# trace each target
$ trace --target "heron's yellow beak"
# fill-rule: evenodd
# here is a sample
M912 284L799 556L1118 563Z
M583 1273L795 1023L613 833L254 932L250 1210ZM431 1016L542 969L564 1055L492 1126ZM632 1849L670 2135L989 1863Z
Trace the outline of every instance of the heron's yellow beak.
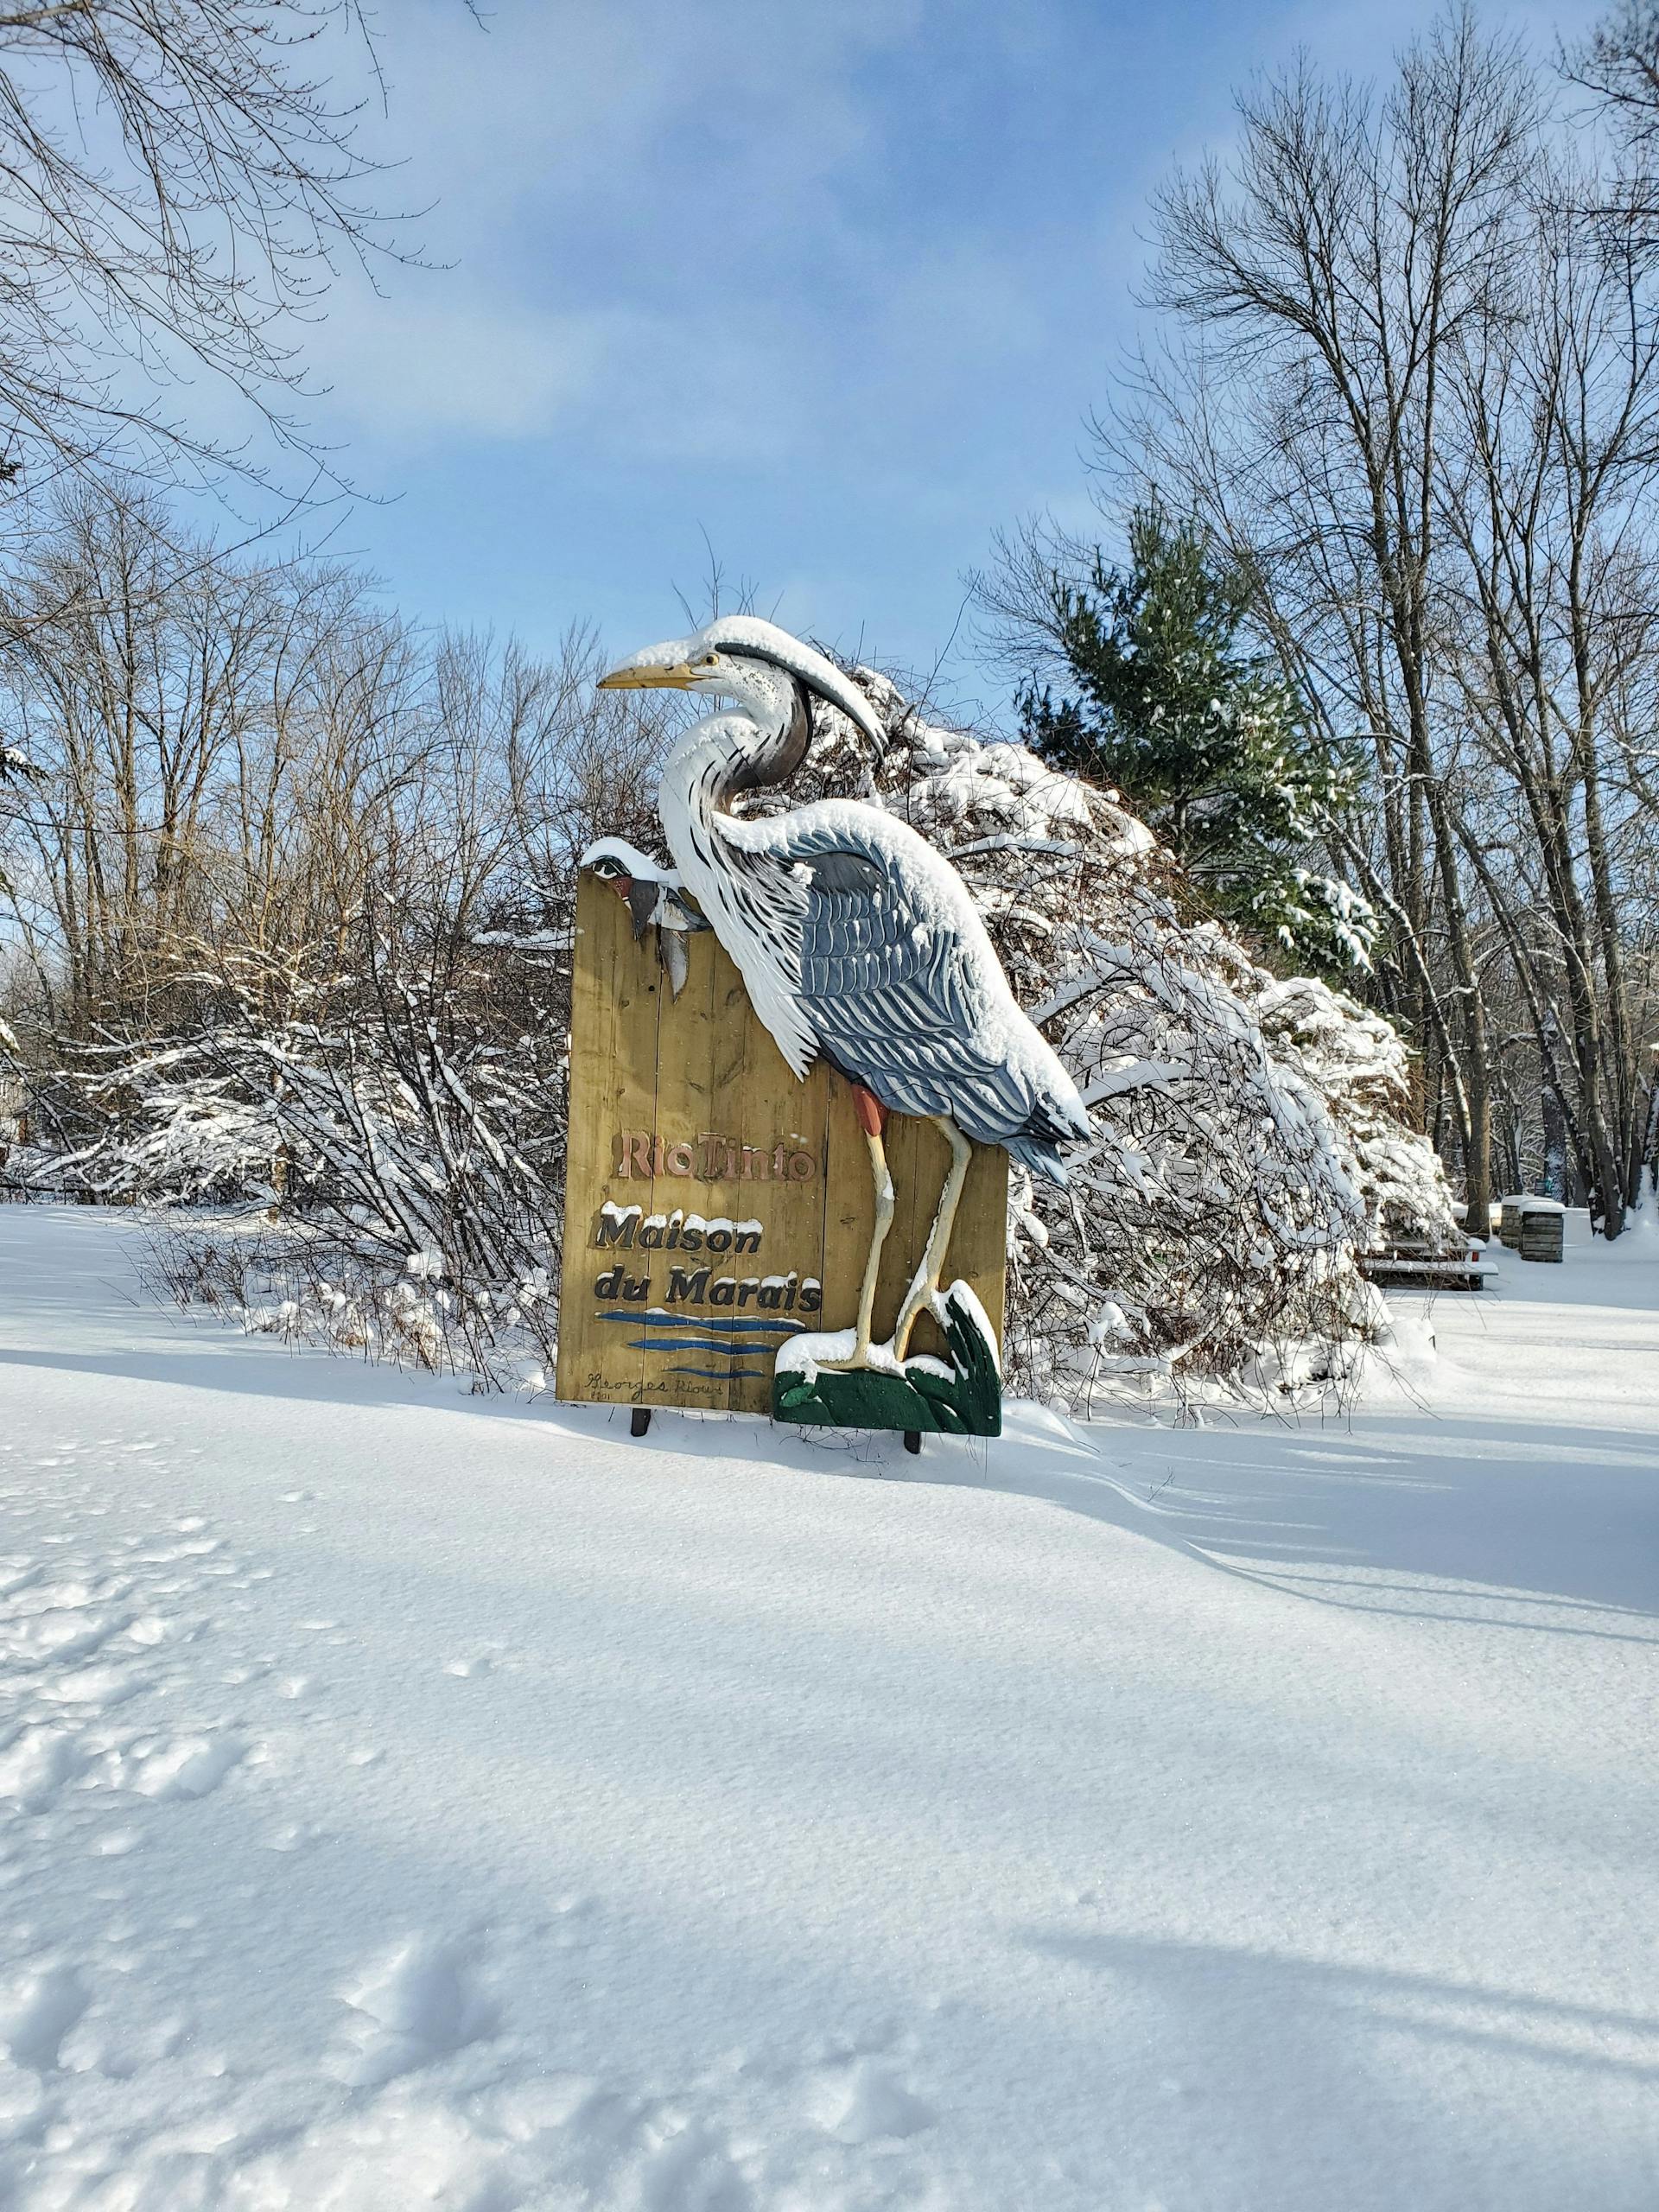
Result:
M669 665L623 666L601 678L597 688L609 690L646 688L690 689L693 681L693 670L684 663Z

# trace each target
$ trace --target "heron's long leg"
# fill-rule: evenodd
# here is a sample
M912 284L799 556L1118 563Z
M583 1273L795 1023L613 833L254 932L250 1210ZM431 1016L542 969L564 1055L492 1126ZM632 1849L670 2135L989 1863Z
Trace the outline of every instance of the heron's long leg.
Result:
M852 1354L846 1361L824 1361L817 1363L830 1369L860 1368L867 1363L872 1333L873 1310L882 1251L894 1213L894 1192L881 1134L886 1116L875 1099L861 1090L855 1094L855 1104L869 1150L875 1203L874 1227L861 1288Z
M853 1364L862 1365L868 1357L871 1338L874 1304L882 1250L894 1213L894 1190L880 1130L868 1134L875 1194L875 1224L861 1289L856 1326Z
M943 1115L931 1117L950 1142L953 1156L920 1265L905 1296L893 1337L893 1355L899 1361L905 1357L910 1333L917 1319L938 1291L957 1211L973 1152L970 1141L951 1120Z

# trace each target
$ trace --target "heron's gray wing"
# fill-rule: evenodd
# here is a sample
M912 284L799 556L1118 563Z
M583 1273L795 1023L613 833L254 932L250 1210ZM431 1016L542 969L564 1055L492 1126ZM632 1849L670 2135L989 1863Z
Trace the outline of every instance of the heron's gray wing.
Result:
M801 945L801 1000L824 1056L893 1110L913 1115L947 1115L973 1137L994 1144L1029 1128L1036 1103L1027 1083L1010 1066L958 935L938 924L937 906L909 877L901 855L879 846L864 852L842 849L799 851L797 867L810 872Z

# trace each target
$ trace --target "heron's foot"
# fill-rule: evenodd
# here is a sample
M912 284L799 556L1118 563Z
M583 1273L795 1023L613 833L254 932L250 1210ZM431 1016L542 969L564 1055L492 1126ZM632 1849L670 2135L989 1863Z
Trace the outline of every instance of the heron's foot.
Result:
M844 1358L815 1359L814 1365L821 1371L849 1372L874 1370L870 1357L871 1346L868 1341L861 1347L856 1347L852 1354Z
M893 1348L895 1361L901 1365L907 1354L910 1338L916 1322L922 1313L935 1311L938 1285L936 1281L928 1284L920 1295L912 1301L909 1299L895 1329Z
M947 1349L945 1358L926 1357L899 1364L892 1342L872 1344L861 1363L843 1354L823 1360L812 1353L797 1366L780 1366L774 1376L772 1415L781 1421L844 1427L886 1428L912 1433L995 1435L1001 1427L1001 1389L995 1342L976 1301L959 1300L953 1290L944 1300L943 1323Z
M850 1354L837 1357L814 1357L813 1364L821 1371L861 1372L898 1376L903 1373L903 1363L894 1338L875 1342L871 1335L858 1332Z

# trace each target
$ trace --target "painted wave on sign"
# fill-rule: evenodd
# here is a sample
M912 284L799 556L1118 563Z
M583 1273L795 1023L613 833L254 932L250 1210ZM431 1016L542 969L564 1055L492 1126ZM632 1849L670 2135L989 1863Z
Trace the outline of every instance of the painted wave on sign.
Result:
M718 1380L766 1379L772 1369L741 1366L739 1362L756 1356L772 1357L778 1346L775 1340L799 1332L804 1325L798 1320L674 1312L662 1307L651 1307L643 1313L605 1313L597 1318L605 1322L632 1326L650 1332L628 1338L629 1349L711 1355L728 1363L722 1367L676 1366L667 1371Z

